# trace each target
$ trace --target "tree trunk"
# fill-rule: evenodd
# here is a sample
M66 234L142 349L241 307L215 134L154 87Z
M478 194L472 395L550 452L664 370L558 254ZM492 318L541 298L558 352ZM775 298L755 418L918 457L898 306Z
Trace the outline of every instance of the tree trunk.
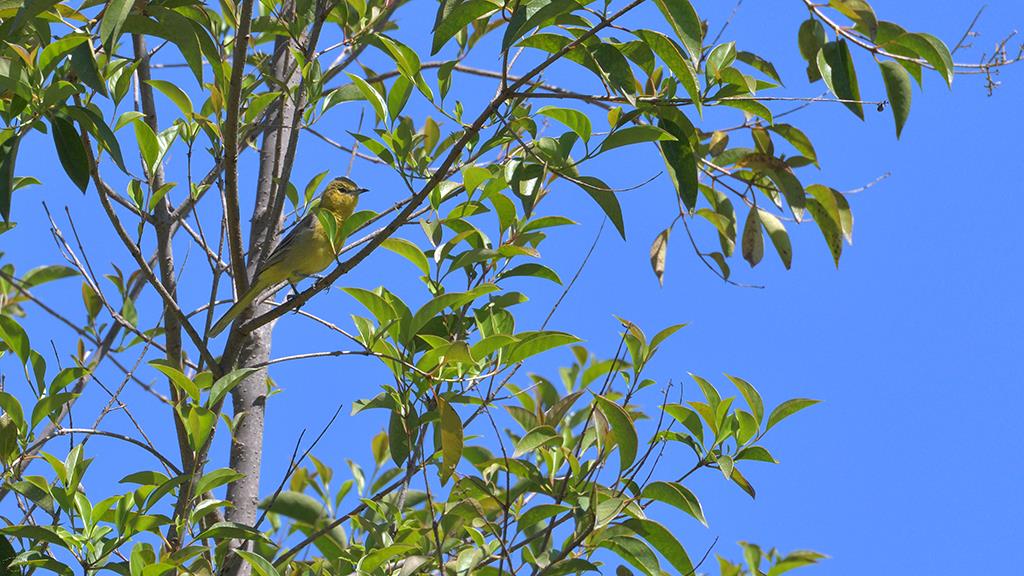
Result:
M289 178L292 164L290 151L294 150L296 138L293 130L296 110L293 100L285 96L275 106L261 145L256 195L251 223L247 272L250 278L273 247L279 234L285 184ZM233 434L230 455L230 467L245 476L228 485L227 498L234 506L227 511L226 520L254 526L258 514L267 386L267 371L262 369L243 380L232 392L234 415L243 414ZM234 366L243 367L265 364L270 358L273 322L243 336ZM299 79L287 40L279 38L275 45L273 74L280 84L294 86ZM252 570L246 563L232 562L227 573L235 576L248 576ZM270 306L256 303L238 324L243 325L246 319L266 312ZM293 5L286 2L285 11L290 11Z

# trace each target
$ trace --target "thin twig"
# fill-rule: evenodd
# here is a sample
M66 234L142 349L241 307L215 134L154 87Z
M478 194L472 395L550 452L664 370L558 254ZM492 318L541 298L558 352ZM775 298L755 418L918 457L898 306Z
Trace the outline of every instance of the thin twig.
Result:
M949 54L954 55L959 49L969 47L964 44L966 40L974 35L974 28L988 4L983 4L978 10L974 17L965 31Z
M146 443L125 435L119 433L88 428L63 428L52 431L48 436L38 439L31 445L16 459L12 462L11 467L16 466L22 459L35 452L41 446L54 437L72 434L80 434L104 436L120 440L137 446L149 452L177 475L181 475L181 472L174 463L169 460L154 448Z

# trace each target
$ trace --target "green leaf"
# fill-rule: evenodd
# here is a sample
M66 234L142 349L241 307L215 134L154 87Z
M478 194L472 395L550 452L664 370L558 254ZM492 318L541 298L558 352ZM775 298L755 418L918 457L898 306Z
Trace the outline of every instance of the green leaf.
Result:
M7 534L26 539L31 542L47 542L62 548L66 547L67 543L61 537L59 532L55 529L44 526L22 525L6 526L0 530L0 533ZM14 575L18 571L6 573Z
M257 118L266 108L281 96L281 93L277 91L271 91L260 94L254 96L249 99L247 108L245 109L244 118L245 122L251 122ZM347 87L351 87L353 92L359 93L353 84L347 84L331 92L323 105L325 110L328 106L328 102L334 94L341 92ZM352 99L359 99L355 95Z
M951 88L954 75L954 65L951 54L948 48L941 40L929 34L921 33L906 33L896 38L892 42L912 51L931 65L944 79Z
M402 415L396 410L392 410L389 419L389 426L387 435L388 441L388 451L393 461L397 467L401 467L405 462L411 450L410 436L406 429Z
M437 396L437 404L439 413L440 439L442 456L441 473L441 480L442 484L446 483L454 471L462 456L463 448L463 428L461 419L456 412L443 397Z
M746 478L742 474L738 468L732 468L729 478L742 489L752 498L756 498L756 491Z
M716 461L722 473L727 479L731 477L734 469L734 459L730 456L725 454L717 456Z
M530 221L524 224L519 230L524 233L549 227L563 226L568 225L574 225L578 223L562 216L543 216Z
M705 75L709 83L717 79L721 79L723 72L730 67L736 58L735 42L730 42L716 46L710 53L706 59L705 68Z
M325 528L333 519L330 515L327 506L308 495L300 492L285 490L273 497L266 498L259 505L260 509L287 517L297 522L296 526L307 536L318 530ZM314 545L325 555L340 554L348 539L342 526L336 526L315 540Z
M408 240L400 238L390 238L381 243L381 247L391 251L405 258L411 262L426 275L430 274L429 262L422 249L412 242Z
M15 185L14 170L20 137L16 132L15 134L0 142L0 215L5 223L9 221L11 200Z
M763 256L764 244L761 221L759 214L759 209L751 208L748 213L744 226L741 239L741 252L743 257L749 264L753 268L759 263Z
M70 34L54 41L47 45L43 50L38 59L37 66L44 76L48 75L51 70L59 64L59 60L88 39L88 36L83 34Z
M196 483L195 490L195 494L202 495L211 490L223 485L245 477L244 475L230 468L220 468L207 473Z
M680 483L674 482L655 481L645 486L642 492L642 497L657 500L673 506L692 516L704 525L708 526L700 502L692 492Z
M683 114L679 113L669 118L662 118L659 122L660 126L674 136L675 140L660 141L658 145L677 193L687 209L692 210L696 205L698 194L698 157L695 151L696 130Z
M777 71L771 62L753 53L745 51L737 51L736 59L744 63L767 76L781 85L783 83Z
M734 437L739 445L745 444L758 433L760 427L754 416L745 410L738 409L734 413L736 419L737 427L734 433Z
M0 567L4 567L5 571L10 571L10 565L17 553L6 536L0 536Z
M760 221L772 242L785 268L790 269L792 261L792 248L789 236L785 228L780 219L770 212L758 209Z
M782 420L797 412L820 402L817 400L802 398L798 398L785 401L776 407L769 416L766 427L766 431L770 429L776 424Z
M630 467L636 458L638 442L638 436L632 420L627 411L616 403L601 396L595 396L595 402L611 426L611 432L614 439L619 448L620 470L624 471Z
M517 4L503 36L501 47L502 51L508 50L513 44L527 33L546 21L579 7L577 0L546 0L542 2L521 2Z
M65 278L77 276L79 274L77 270L68 266L58 265L45 265L33 269L26 273L21 280L21 284L26 288L37 286L53 281Z
M206 408L196 405L187 405L180 411L184 414L183 418L189 442L193 450L198 451L205 445L217 424L218 418L217 414Z
M68 114L77 120L82 127L97 137L116 164L123 172L127 173L119 143L114 133L99 113L92 109L78 106L67 107Z
M575 179L574 183L581 187L599 205L606 215L616 228L623 240L626 238L624 227L624 222L621 210L621 206L614 192L603 182L595 177L589 176L580 176Z
M524 360L535 355L553 348L582 341L577 337L564 332L544 331L537 332L526 332L518 334L519 342L510 347L505 358L506 363L513 364Z
M42 397L36 404L32 412L30 430L35 428L43 419L55 413L60 411L61 406L73 399L77 394L66 392Z
M278 572L271 562L255 553L240 549L236 549L233 551L247 561L260 576L279 576Z
M619 557L633 565L648 576L659 576L666 574L660 568L657 557L648 545L638 538L630 535L618 535L604 538L599 541L599 546L607 548Z
M98 65L91 44L86 42L75 47L71 54L71 68L81 82L103 96L108 96L107 86L99 75Z
M153 211L167 193L171 191L177 184L174 182L166 182L153 192L148 204L148 210Z
M845 100L844 105L860 118L864 119L863 108L860 102L861 98L854 64L846 40L840 40L836 42L829 42L823 45L817 56L818 68L829 89L837 98Z
M130 11L134 4L134 0L110 0L107 4L102 17L99 28L99 35L107 53L113 53L115 44L120 34L121 29L128 16Z
M835 190L830 189L835 200L839 217L839 226L844 237L848 243L852 243L853 221L853 215L847 200L843 194Z
M877 37L878 25L877 19L873 10L869 4L863 0L830 0L829 5L836 10L854 22L856 30L862 33L873 41Z
M702 377L692 373L688 374L698 385L702 393L712 407L712 408L716 408L721 401L721 397L714 385Z
M412 88L412 83L404 76L399 76L394 82L387 96L387 106L388 114L393 118L397 118L405 106L411 94Z
M516 443L515 450L513 457L517 458L525 454L529 454L542 447L561 445L562 437L552 426L542 425L534 428L529 431Z
M639 125L623 128L613 132L601 143L600 152L606 152L609 150L620 147L639 143L669 140L676 140L676 137L663 128L652 125Z
M383 122L387 120L387 105L382 95L374 87L361 77L351 73L347 74L363 96L373 107L375 111L377 119Z
M567 558L549 565L540 572L545 576L564 576L570 574L581 574L585 572L600 572L600 568L593 563L581 558Z
M200 399L200 391L198 386L190 379L183 374L180 370L173 366L167 364L167 361L163 359L159 359L148 362L151 366L162 373L180 390L185 393L191 398L193 402L198 403Z
M686 323L681 323L679 324L671 325L659 331L650 341L649 348L652 350L656 349L662 342L679 330L687 325Z
M587 115L577 110L552 106L546 106L537 111L537 113L551 118L565 125L582 138L585 142L589 142L592 132L591 122Z
M385 324L393 320L397 317L397 313L393 306L382 296L373 291L357 288L343 288L343 290L365 306L374 316L380 324Z
M703 33L701 20L689 0L654 0L658 7L688 52L691 61L695 67L701 57Z
M817 167L818 161L815 150L810 140L805 133L793 126L788 124L774 124L767 127L768 130L780 135L805 157L812 161Z
M694 568L684 548L670 531L662 525L653 520L638 518L631 518L623 524L632 529L654 547L676 570L680 574L694 574Z
M635 32L665 63L676 79L680 81L700 115L702 108L702 102L699 78L695 67L691 60L685 58L681 50L672 39L658 32L650 30L640 30Z
M884 61L879 64L880 69L885 86L888 100L895 120L897 138L899 138L910 112L912 93L910 74L899 63L892 61Z
M617 91L628 96L636 93L636 82L629 63L623 54L616 47L606 43L600 43L592 49L592 54L604 73L604 79L613 91Z
M8 348L14 352L24 366L28 366L29 357L31 353L30 342L27 334L20 324L15 321L12 317L5 315L0 315L0 339Z
M62 391L73 382L82 378L89 373L86 368L77 366L64 368L52 379L48 387L49 393L53 394Z
M445 15L443 19L435 26L432 43L431 54L435 54L457 33L475 20L496 12L501 7L485 0L470 0L460 4L455 4L453 9Z
M75 185L83 192L87 189L90 177L89 161L80 135L71 121L62 116L55 116L51 118L52 135L58 156L62 166Z
M816 563L827 556L813 551L796 551L786 555L768 570L768 576L779 576L794 569Z
M778 462L771 455L768 450L760 446L751 446L743 449L737 453L735 459L738 460L751 460L777 464Z
M132 122L138 144L147 172L152 174L160 158L160 144L157 135L147 123L139 117Z
M519 46L538 49L552 54L559 53L569 45L571 40L563 36L545 33L535 33L519 42ZM586 68L598 76L603 75L600 67L589 52L581 46L578 45L568 51L564 56L566 60L576 63Z
M259 371L258 369L250 368L240 368L231 371L218 379L211 387L207 404L211 408L215 406L235 387L245 378Z
M397 40L382 34L377 34L369 40L380 46L395 61L402 76L413 82L421 69L420 59L414 50Z
M803 209L805 205L805 191L802 185L789 166L783 161L766 154L758 153L752 153L746 155L741 161L737 162L737 166L744 167L750 167L769 178L774 184L776 189L783 194L797 222L801 221L803 217Z
M808 198L806 201L806 207L821 231L824 238L829 248L836 266L838 267L842 251L842 244L843 232L839 224L829 212L822 202L815 198Z
M568 506L556 504L540 504L531 508L520 514L516 521L519 531L532 527L543 520L571 510Z
M800 52L802 57L809 62L813 62L821 48L826 43L826 36L824 28L820 21L814 18L809 18L802 23L798 32L798 43ZM817 79L811 79L812 82Z
M27 432L27 427L24 418L23 408L17 398L8 392L0 391L0 407L2 407L5 415L17 428L22 433ZM0 456L6 456L5 454Z
M734 384L741 393L749 406L757 423L760 424L762 420L764 412L763 400L760 395L754 387L743 379L727 374L724 375Z
M193 106L189 96L174 83L163 80L148 80L147 83L158 90L166 96L177 106L184 116L189 117L193 112Z
M741 110L751 115L761 117L767 121L769 125L773 123L773 115L770 109L764 104L755 100L739 98L733 98L728 97L718 100L722 105Z
M546 279L561 285L562 281L556 272L550 268L541 264L535 263L525 263L505 271L498 275L498 280L506 278L518 276L526 276Z
M474 300L479 297L498 290L498 287L493 284L483 284L467 292L457 292L442 294L433 298L422 306L413 316L410 334L414 335L430 320L446 308L461 306Z

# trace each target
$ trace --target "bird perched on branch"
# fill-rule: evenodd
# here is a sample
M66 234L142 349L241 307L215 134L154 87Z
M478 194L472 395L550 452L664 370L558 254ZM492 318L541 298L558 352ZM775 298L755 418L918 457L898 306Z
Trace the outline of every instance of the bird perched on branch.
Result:
M338 230L355 210L359 195L367 191L346 177L332 179L319 198L319 205L312 210L282 239L257 270L248 290L238 298L236 302L212 327L210 335L215 336L221 332L254 301L269 289L278 287L285 282L291 283L321 271L334 261L341 247L335 244L331 229Z

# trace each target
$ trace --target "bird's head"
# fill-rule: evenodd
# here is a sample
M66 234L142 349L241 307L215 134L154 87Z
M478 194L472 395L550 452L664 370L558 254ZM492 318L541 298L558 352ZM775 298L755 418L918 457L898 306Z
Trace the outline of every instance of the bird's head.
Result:
M348 177L338 177L329 182L321 196L320 207L333 213L337 219L344 220L353 213L358 202L358 196L368 190L360 187Z

